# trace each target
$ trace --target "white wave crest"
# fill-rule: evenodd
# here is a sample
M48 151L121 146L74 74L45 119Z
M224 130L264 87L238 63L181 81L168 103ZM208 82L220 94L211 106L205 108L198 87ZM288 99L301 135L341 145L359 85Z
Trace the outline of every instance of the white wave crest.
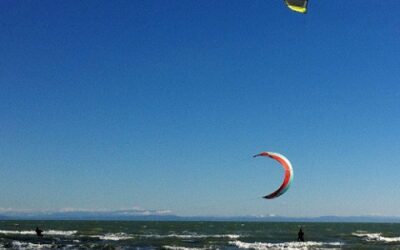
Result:
M310 248L311 247L338 246L339 247L343 244L339 242L317 242L313 241L301 242L293 242L271 243L264 243L260 242L248 243L240 241L232 241L229 243L243 249L248 249L265 250L265 249L274 250L283 249L288 250L303 249L305 250Z
M27 235L34 235L37 233L34 231L22 231L6 230L0 230L0 234L8 234L6 235L12 234Z
M13 241L12 244L12 249L29 249L27 250L36 249L50 249L54 246L50 244L36 244L27 242Z
M138 237L149 238L171 238L188 239L192 239L211 238L222 238L237 239L242 236L234 234L219 234L213 235L193 234L169 234L163 235L155 234L151 234L149 235L137 235Z
M177 250L207 250L211 248L193 248L178 246L163 246L162 249Z
M134 237L125 233L121 233L123 232L119 233L108 233L104 235L98 235L90 236L94 238L98 238L102 240L108 240L115 241L124 240L133 239Z
M65 231L53 230L49 230L47 231L43 231L43 235L54 235L65 236L69 236L73 235L77 233L77 231ZM14 234L21 235L36 235L36 232L32 230L33 231L25 231L7 230L0 230L0 234L5 234L10 235Z
M71 236L76 234L78 232L75 230L66 231L52 230L47 230L49 231L44 231L43 234L54 235Z
M372 241L389 242L400 242L400 237L386 237L382 236L382 233L369 233L362 231L358 231L353 233L352 234L352 235L363 238L364 239L367 241Z

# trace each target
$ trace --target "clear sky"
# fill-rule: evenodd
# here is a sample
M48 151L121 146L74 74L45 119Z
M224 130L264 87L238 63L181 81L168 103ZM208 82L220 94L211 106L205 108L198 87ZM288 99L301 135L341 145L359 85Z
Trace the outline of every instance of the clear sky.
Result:
M275 214L293 216L343 215L400 215L400 1L349 0L322 1L310 0L309 13L305 15L290 12L280 0L231 1L24 1L2 0L0 4L0 209L58 210L63 209L118 209L136 207L155 210L168 210L177 215L260 215ZM283 170L272 160L250 157L262 151L280 152L291 160L295 174L291 190L277 199L270 201L259 198L277 189L282 180Z

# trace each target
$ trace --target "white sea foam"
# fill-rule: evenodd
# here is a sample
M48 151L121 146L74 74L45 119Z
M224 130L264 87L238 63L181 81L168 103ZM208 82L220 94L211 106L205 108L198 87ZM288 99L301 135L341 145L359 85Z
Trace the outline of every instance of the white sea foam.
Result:
M13 241L12 244L12 248L15 249L29 249L27 250L36 249L50 249L54 246L50 244L36 244L28 242Z
M43 234L46 235L54 235L65 236L69 236L73 235L77 233L77 231L68 231L50 230L46 230L48 231L43 231ZM0 230L0 234L7 234L7 235L11 234L24 235L36 235L36 232L32 230L33 231L24 231L6 230Z
M353 233L352 234L352 235L363 238L364 239L367 241L371 241L388 242L400 242L400 237L386 237L382 236L382 233L370 233L362 231L358 231Z
M123 232L119 233L108 233L104 235L98 235L90 236L94 238L98 238L102 240L108 240L115 241L124 240L133 239L134 237L125 233L121 233Z
M234 234L218 234L214 235L194 234L168 234L164 235L156 234L150 234L148 235L137 235L138 237L149 238L171 238L188 239L192 239L211 238L222 238L237 239L242 236Z
M161 248L165 249L174 250L207 250L211 248L192 248L188 247L176 246L164 246Z
M0 234L12 234L27 235L34 235L37 233L34 231L22 231L6 230L0 230Z
M54 235L55 235L72 236L73 235L77 233L77 231L75 230L66 231L52 230L47 230L49 231L44 231L43 234Z
M240 241L232 241L229 243L243 249L245 249L266 250L264 249L274 250L283 249L288 250L292 250L304 249L302 250L311 249L323 249L323 247L335 247L335 246L339 247L343 244L339 242L317 242L313 241L301 242L293 242L271 243L264 243L260 242L248 243ZM333 248L328 248L331 249Z

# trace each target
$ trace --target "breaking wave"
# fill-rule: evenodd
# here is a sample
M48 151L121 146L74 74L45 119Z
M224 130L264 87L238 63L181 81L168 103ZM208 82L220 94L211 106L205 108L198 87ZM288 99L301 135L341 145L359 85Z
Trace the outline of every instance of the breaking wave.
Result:
M50 244L36 244L28 242L13 241L11 244L12 244L12 249L29 249L27 250L36 249L49 249L54 248L54 246Z
M231 241L230 244L238 247L244 249L267 250L265 249L274 250L283 249L287 250L308 249L316 247L319 249L322 247L330 247L330 249L332 249L331 247L341 247L343 243L339 242L316 242L312 241L302 242L293 242L271 243L266 243L258 242L250 243L239 241Z
M72 231L65 231L53 230L49 230L47 231L43 231L43 234L46 235L50 235L67 236L71 236L77 233L77 231L76 230ZM0 234L13 235L36 235L36 232L34 231L24 231L6 230L0 230Z
M188 247L176 246L170 246L166 245L168 246L162 246L162 249L175 250L207 250L211 248L192 248Z
M101 240L110 240L112 241L127 240L135 238L144 238L163 239L168 238L189 239L193 239L214 238L220 238L237 239L241 236L240 235L230 234L218 234L214 235L194 234L164 234L166 235L158 234L138 234L132 235L120 232L121 233L108 233L104 235L95 235L89 236L93 238L98 238ZM169 246L172 247L174 246Z
M222 238L237 239L242 236L235 234L218 234L214 235L194 234L169 234L163 235L155 234L152 234L148 235L137 235L138 237L149 238L171 238L188 239L192 239L211 238Z
M388 242L400 242L400 237L386 237L382 236L382 233L370 233L362 231L358 231L351 234L354 236L360 237L367 241L371 241Z
M90 236L94 238L99 238L101 240L108 240L115 241L126 240L133 239L134 237L128 234L124 233L120 232L122 233L108 233L104 235L98 235Z

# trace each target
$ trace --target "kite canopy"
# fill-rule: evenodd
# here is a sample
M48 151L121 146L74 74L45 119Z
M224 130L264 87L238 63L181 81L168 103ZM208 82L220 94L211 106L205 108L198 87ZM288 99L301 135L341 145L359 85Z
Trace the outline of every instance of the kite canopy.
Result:
M300 13L304 13L304 15L307 11L307 8L308 0L284 0L287 6L292 10Z
M269 157L277 161L281 164L285 171L285 177L282 184L281 185L277 190L272 193L265 196L262 198L268 199L272 199L278 197L283 194L288 190L293 179L293 170L290 162L287 158L282 155L278 153L268 152L263 152L261 153L253 156L256 157L262 156L267 157Z

